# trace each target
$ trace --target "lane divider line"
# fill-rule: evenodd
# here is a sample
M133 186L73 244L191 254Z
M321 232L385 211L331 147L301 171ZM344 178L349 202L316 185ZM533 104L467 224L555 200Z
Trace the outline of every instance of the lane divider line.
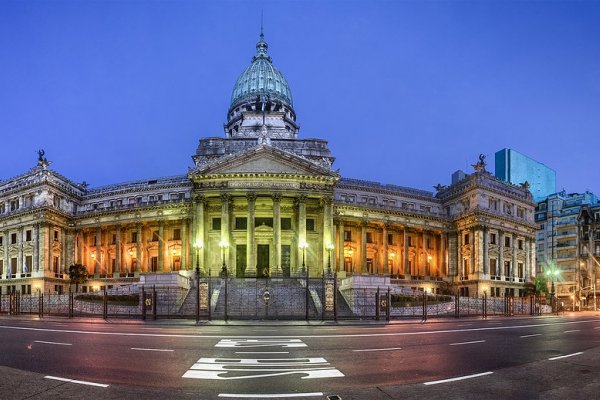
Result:
M389 351L400 350L403 348L399 347L392 347L394 348L389 348L371 349L359 349L351 350L354 352L366 352L385 351Z
M471 344L482 343L486 341L484 340L479 340L477 341L462 342L456 343L451 343L450 346L454 346L463 345Z
M521 338L526 338L538 336L541 336L541 334L532 334L528 335L523 335L519 337Z
M55 380L72 383L87 385L92 386L101 387L105 388L109 386L108 384L103 384L86 381L76 380L71 379L52 376L45 376L46 379L50 379Z
M57 345L70 346L73 344L69 343L54 342L48 341L41 341L37 340L33 342L35 343L50 344Z
M464 376L435 381L425 382L424 385L432 385L436 384L445 383L462 380L474 378L483 376L493 374L492 370L487 372L481 373Z
M576 330L569 330L562 332L564 333L568 333L577 332L581 331L578 329L574 329Z
M323 396L323 392L312 392L308 393L299 393L265 394L243 394L223 393L219 394L218 397L225 398L253 398L257 399L272 398L282 398L305 397L312 397Z
M583 352L578 352L570 354L567 355L559 356L549 358L547 359L551 361L556 360L566 358L574 356L583 354Z
M175 350L169 349L163 349L145 348L131 348L131 350L142 351L148 351L165 352L172 352Z

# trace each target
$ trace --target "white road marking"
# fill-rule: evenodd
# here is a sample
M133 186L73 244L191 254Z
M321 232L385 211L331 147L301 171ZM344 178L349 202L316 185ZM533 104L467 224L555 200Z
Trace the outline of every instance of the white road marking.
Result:
M574 353L566 355L554 357L547 359L551 361L561 359L570 357L583 354L583 352L577 352L575 353Z
M330 365L324 358L318 357L309 357L307 358L273 359L246 359L224 358L202 358L196 363L182 376L183 378L224 380L247 379L298 374L308 375L301 378L306 379L340 377L345 376L340 371Z
M395 347L391 348L387 348L371 349L359 349L351 350L354 352L364 352L383 351L387 351L400 350L403 348L399 347Z
M492 374L494 373L490 371L487 372L470 375L452 378L448 379L434 381L426 382L425 381L424 385L432 385L436 384L445 383L462 380L479 377Z
M131 348L131 350L142 351L148 351L165 352L172 352L175 350L171 349L164 349L146 348Z
M289 354L289 352L261 352L255 351L257 352L251 352L237 351L236 354Z
M596 327L593 328L595 329L600 329L600 326Z
M541 336L541 334L531 334L527 335L523 335L519 337L521 338L526 338L538 336Z
M223 339L218 342L215 347L227 348L238 347L275 347L279 346L284 347L306 347L308 346L299 339L270 339L266 338L264 339Z
M282 398L305 397L318 397L323 396L323 392L312 392L308 393L298 393L276 394L231 394L227 393L219 394L218 397L227 398L261 398L259 399L266 398Z
M268 338L273 339L283 339L292 337L297 338L337 338L344 337L348 338L363 337L385 337L426 335L452 333L469 332L493 331L519 329L588 323L598 323L598 319L575 321L554 321L550 323L541 323L522 325L491 327L490 326L477 328L452 329L416 332L415 331L407 332L372 333L350 334L299 335L269 335ZM117 336L132 337L163 337L189 339L221 339L225 337L236 338L240 335L224 335L220 334L210 335L188 334L139 333L122 332L106 331L92 331L68 329L61 329L39 328L19 326L5 325L0 325L0 329L5 329L40 332L68 333L75 334ZM266 338L266 336L256 336L256 338ZM139 328L142 329L152 329L150 328Z
M471 344L482 343L486 341L484 340L479 340L477 341L460 342L458 343L451 343L450 346L454 346L463 345Z
M54 342L48 341L39 341L37 340L33 342L37 343L50 344L57 345L70 346L73 344L69 343Z
M574 329L576 330L569 330L562 332L564 333L568 333L577 332L581 331L578 329Z
M50 376L45 376L46 379L49 379L61 381L72 383L87 385L92 386L101 387L105 388L109 386L108 384L103 384L85 381L76 380L65 378Z

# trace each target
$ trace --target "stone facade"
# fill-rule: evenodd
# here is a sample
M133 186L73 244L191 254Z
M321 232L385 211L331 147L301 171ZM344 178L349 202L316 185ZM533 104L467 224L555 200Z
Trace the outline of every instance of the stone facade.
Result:
M362 275L386 277L389 284L425 291L497 296L523 294L524 284L535 274L534 205L528 188L504 183L486 171L483 156L474 167L474 173L447 187L438 185L435 192L340 177L333 167L334 159L325 140L300 138L289 87L266 53L266 44L262 36L251 65L237 81L225 126L225 138L202 138L193 159L194 165L185 175L136 181L94 188L72 182L51 169L41 150L38 165L23 175L0 182L0 286L5 294L8 290L56 292L67 290L68 267L75 262L86 266L91 279L81 287L86 291L135 282L144 274L180 273L189 277L196 269L213 277L225 271L238 277L297 276L307 271L312 277L335 271L339 276ZM268 86L270 75L277 81Z

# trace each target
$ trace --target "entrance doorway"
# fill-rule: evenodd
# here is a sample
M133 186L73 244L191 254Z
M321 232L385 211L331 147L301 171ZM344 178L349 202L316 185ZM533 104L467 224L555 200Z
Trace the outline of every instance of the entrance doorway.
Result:
M269 253L269 245L262 245L258 244L257 247L257 277L268 277L270 272L269 269L270 269L269 264L270 260Z
M242 278L245 276L245 272L247 261L246 249L247 249L246 245L236 245L236 277L238 278Z

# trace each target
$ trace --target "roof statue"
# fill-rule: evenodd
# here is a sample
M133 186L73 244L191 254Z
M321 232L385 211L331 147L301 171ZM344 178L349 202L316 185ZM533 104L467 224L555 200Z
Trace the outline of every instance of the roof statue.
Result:
M45 151L43 149L40 149L37 151L38 155L38 159L37 166L42 168L45 169L49 166L50 162L46 159L45 155Z
M472 166L476 172L486 172L486 168L485 170L486 164L485 160L486 156L484 154L480 154L479 156L479 160L476 164L472 164Z

